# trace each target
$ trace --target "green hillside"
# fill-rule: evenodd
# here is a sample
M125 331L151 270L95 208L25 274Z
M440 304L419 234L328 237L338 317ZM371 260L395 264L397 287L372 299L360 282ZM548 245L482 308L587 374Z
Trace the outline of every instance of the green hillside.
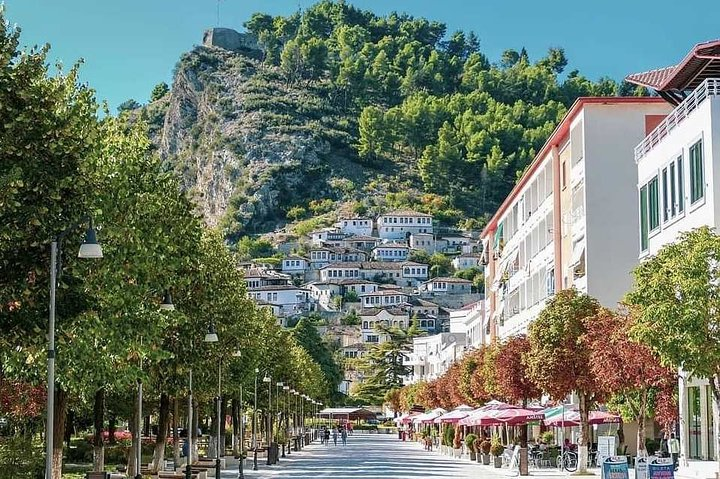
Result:
M302 12L283 18L256 12L243 26L257 39L258 49L232 51L201 45L183 56L177 65L172 90L143 109L163 159L181 175L185 187L193 191L208 223L221 225L230 239L285 227L287 223L313 217L312 224L301 223L301 232L341 212L370 213L389 208L410 207L434 214L442 224L453 226L461 222L477 226L497 207L575 99L580 96L646 94L607 78L594 83L576 71L564 72L568 62L561 47L549 50L544 58L531 60L525 51L506 50L500 59L488 59L483 53L477 36L470 32L447 32L444 24L404 14L376 15L342 2L323 1Z

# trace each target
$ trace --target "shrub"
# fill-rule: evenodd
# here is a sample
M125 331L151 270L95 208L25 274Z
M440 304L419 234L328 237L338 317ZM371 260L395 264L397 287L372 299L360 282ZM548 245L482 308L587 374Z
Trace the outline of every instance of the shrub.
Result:
M545 444L549 445L553 445L554 443L554 433L551 431L546 431L542 433L541 438L542 442Z
M498 457L502 455L504 451L504 447L500 444L496 444L492 444L490 448L490 452L493 456Z
M443 445L448 447L452 446L454 436L455 432L454 428L452 425L448 425L445 429L443 435L443 439L442 443Z
M304 218L307 214L307 210L301 206L295 206L290 208L286 214L286 216L289 220L294 221Z
M477 438L476 434L470 433L465 438L465 444L468 449L473 449L473 446L474 442Z
M489 454L491 449L491 442L486 439L481 442L480 447L482 453L485 454Z
M473 443L473 448L476 452L477 453L481 453L482 451L482 443L486 440L482 437L478 436L479 437L476 437Z

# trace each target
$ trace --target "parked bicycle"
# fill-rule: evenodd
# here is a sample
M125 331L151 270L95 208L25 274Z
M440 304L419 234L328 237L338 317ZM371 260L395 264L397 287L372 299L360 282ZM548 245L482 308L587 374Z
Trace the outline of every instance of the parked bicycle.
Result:
M557 457L557 466L560 471L574 472L577 470L578 462L578 454L572 451L567 450Z

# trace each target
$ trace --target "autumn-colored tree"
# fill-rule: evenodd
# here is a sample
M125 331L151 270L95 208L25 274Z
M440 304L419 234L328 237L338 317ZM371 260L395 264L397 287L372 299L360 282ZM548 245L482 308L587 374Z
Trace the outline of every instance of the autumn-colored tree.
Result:
M561 290L552 298L536 320L529 326L530 349L524 357L529 379L554 399L563 400L575 390L579 400L580 426L578 472L585 473L587 468L589 430L588 417L590 411L597 401L601 400L603 391L590 368L590 351L581 340L586 332L587 320L601 313L601 307L595 299L574 289Z
M439 399L436 393L437 389L438 381L437 379L429 382L423 382L419 387L416 396L417 403L429 409L433 409L439 407L441 408Z
M478 406L483 403L486 398L485 397L477 398L473 393L471 383L473 375L478 368L482 366L484 348L468 352L461 360L459 379L457 387L459 391L462 395L466 404L474 406Z
M492 398L491 393L487 386L488 382L488 368L486 368L487 361L486 356L488 352L488 347L482 347L474 353L477 362L477 366L471 375L469 383L472 396L476 404L481 404Z
M387 391L384 398L384 404L390 407L396 415L402 410L401 395L401 388L394 388Z
M622 412L629 413L628 419L636 421L638 425L637 438L638 454L645 455L645 423L647 418L652 415L653 402L659 390L666 389L676 382L676 374L672 369L661 365L659 359L648 346L632 340L628 334L635 320L628 310L616 313L601 308L599 313L586 321L587 332L582 340L590 353L590 368L600 386L606 394L616 396Z

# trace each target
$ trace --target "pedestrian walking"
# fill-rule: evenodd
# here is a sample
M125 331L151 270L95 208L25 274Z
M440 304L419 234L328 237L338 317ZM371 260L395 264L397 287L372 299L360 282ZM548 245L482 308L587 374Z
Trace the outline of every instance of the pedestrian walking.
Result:
M327 446L329 444L330 434L330 430L326 428L324 432L324 444Z
M675 471L679 470L678 469L678 459L680 451L680 447L679 440L675 437L675 433L672 433L668 442L668 449L672 459Z
M324 444L325 442L325 428L324 426L320 429L320 433L319 433L321 441L321 444Z
M337 446L338 433L338 429L336 427L334 430L333 428L332 438L333 436L334 445Z
M347 431L344 427L341 432L342 445L345 446L347 445Z

